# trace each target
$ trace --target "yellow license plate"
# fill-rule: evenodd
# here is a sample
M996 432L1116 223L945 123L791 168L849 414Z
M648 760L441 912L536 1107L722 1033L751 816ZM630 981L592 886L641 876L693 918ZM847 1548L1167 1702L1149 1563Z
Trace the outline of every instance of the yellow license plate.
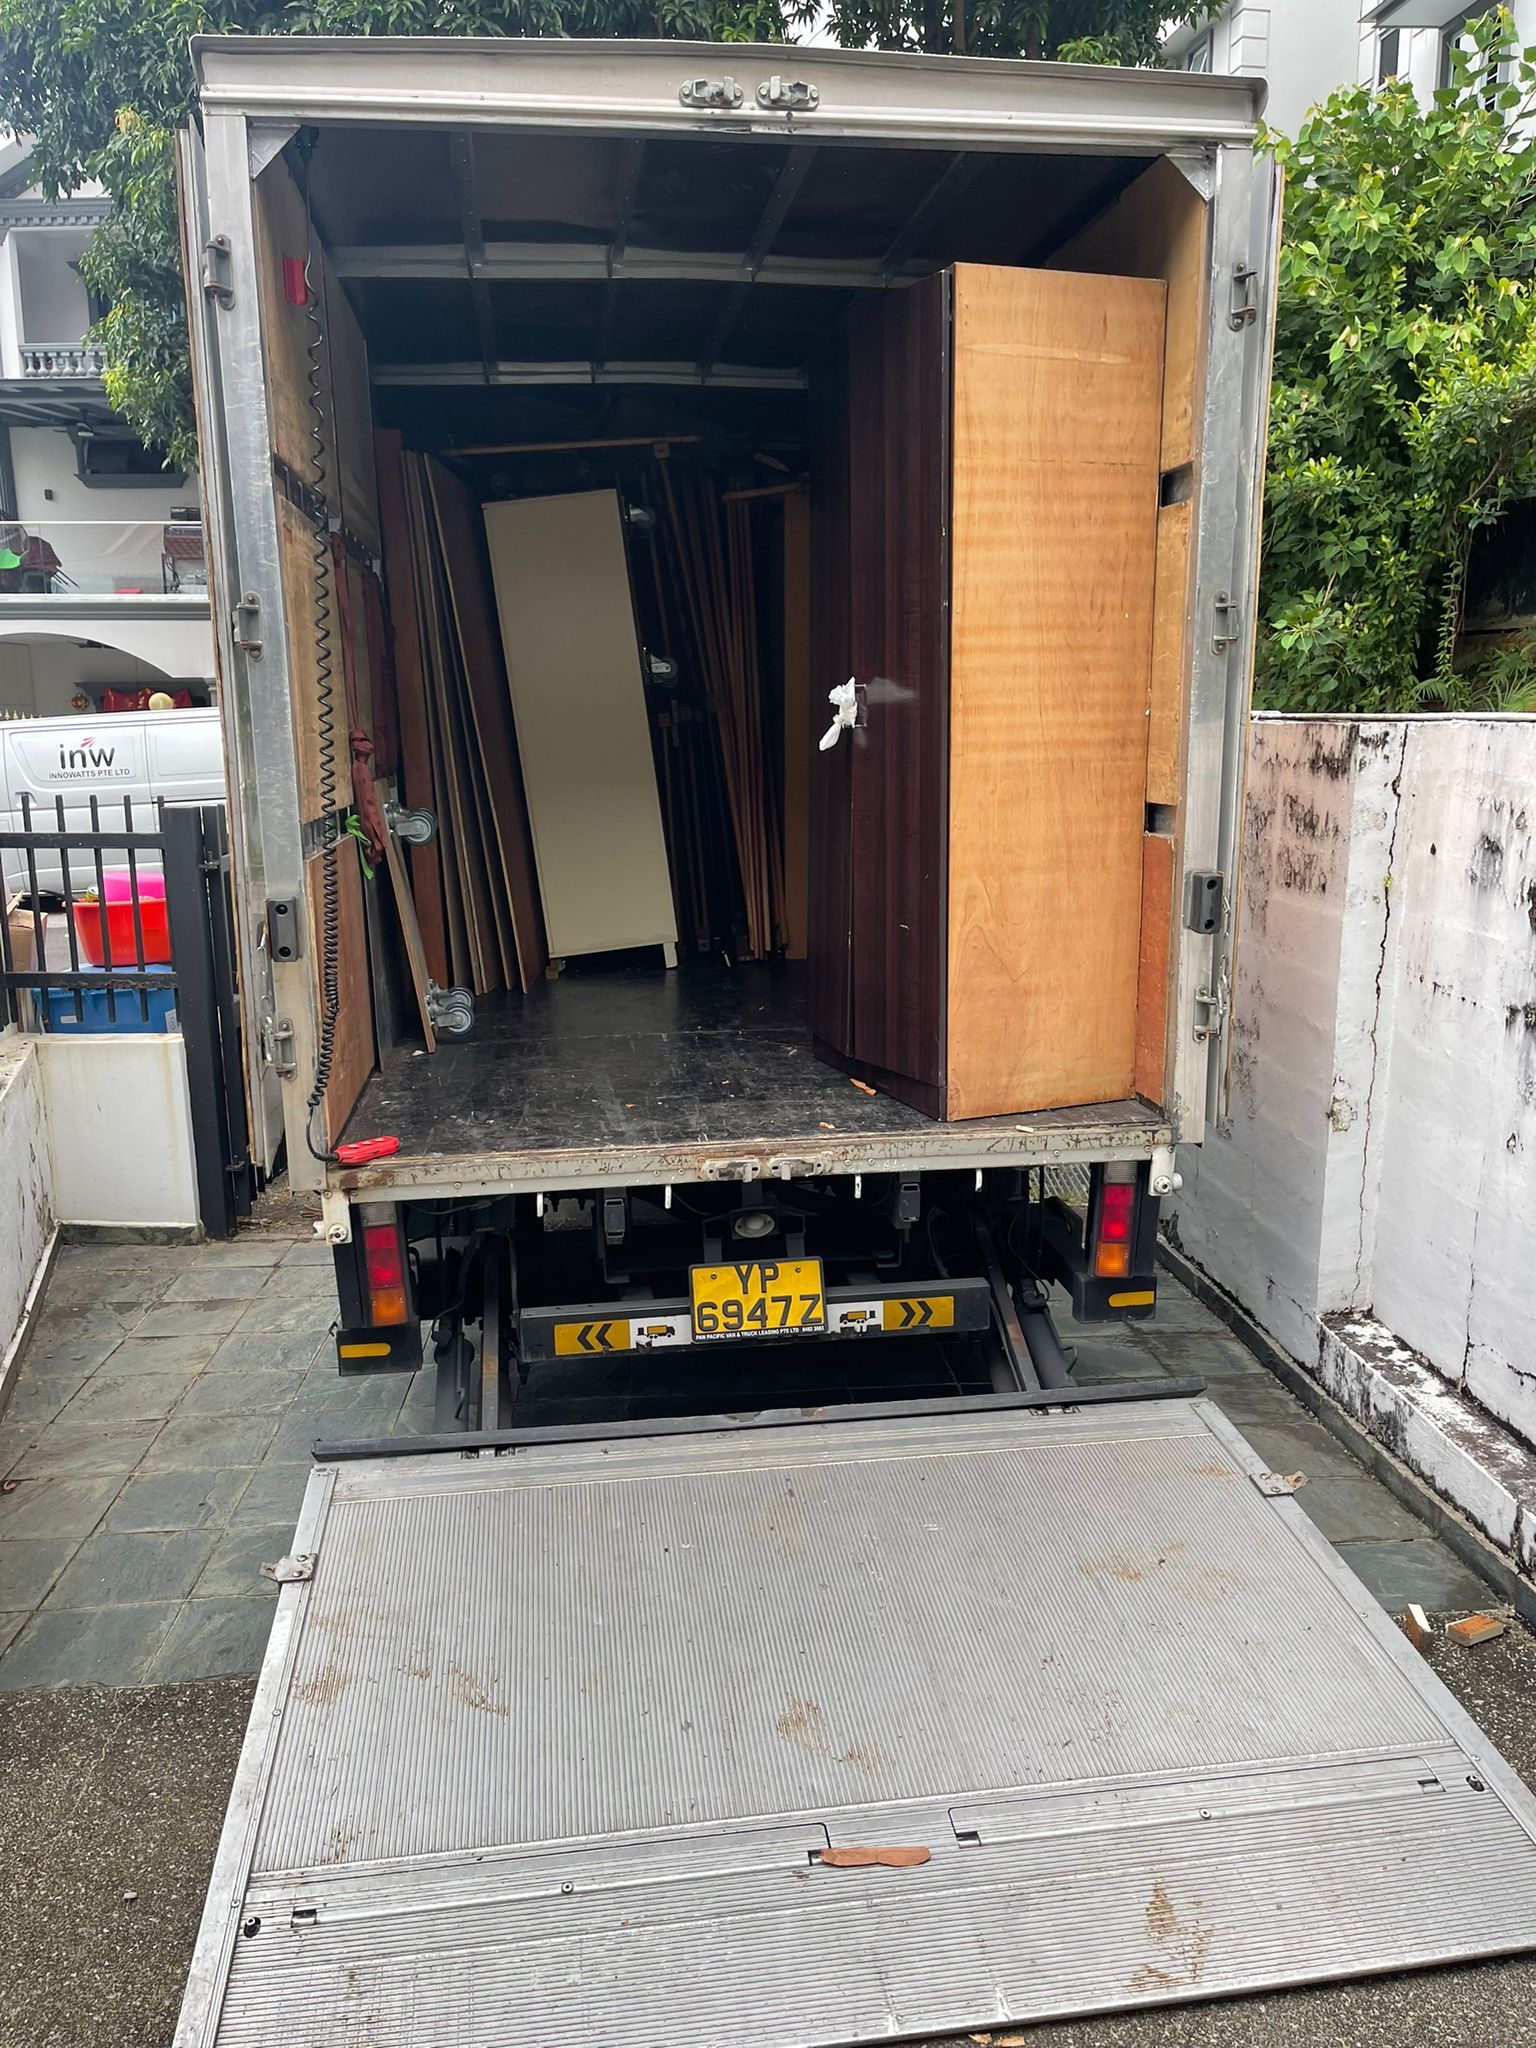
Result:
M699 1341L750 1336L820 1332L826 1329L826 1306L822 1262L818 1259L753 1261L715 1266L695 1266L690 1270L693 1337Z

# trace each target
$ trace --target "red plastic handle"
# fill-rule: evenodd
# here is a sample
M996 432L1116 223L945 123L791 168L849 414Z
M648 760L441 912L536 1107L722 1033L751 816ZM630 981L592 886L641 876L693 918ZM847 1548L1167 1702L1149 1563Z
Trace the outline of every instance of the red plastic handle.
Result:
M401 1141L395 1136L382 1136L339 1145L336 1149L336 1159L344 1165L356 1166L399 1153Z

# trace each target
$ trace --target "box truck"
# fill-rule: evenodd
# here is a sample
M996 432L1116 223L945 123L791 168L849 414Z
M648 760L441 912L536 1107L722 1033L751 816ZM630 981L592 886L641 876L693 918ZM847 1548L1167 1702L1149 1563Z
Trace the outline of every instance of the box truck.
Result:
M758 45L245 36L195 41L200 116L182 144L186 252L240 898L252 1117L262 1157L317 1193L336 1260L343 1374L437 1366L436 1426L415 1437L321 1445L291 1553L190 1977L180 2044L824 2043L937 2035L1504 1950L1531 1941L1531 1807L1506 1769L1195 1381L1075 1384L1050 1303L1094 1326L1153 1312L1157 1209L1222 1096L1277 212L1252 79ZM549 1388L582 1394L584 1420L540 1426Z

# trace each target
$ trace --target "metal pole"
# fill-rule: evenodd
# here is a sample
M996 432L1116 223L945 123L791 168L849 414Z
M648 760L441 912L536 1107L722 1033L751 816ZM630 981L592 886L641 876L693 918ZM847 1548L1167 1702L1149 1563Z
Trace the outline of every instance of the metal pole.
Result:
M217 1001L204 865L204 823L201 808L161 808L167 916L187 1073L200 1221L208 1237L227 1238L233 1234L235 1223L229 1178L226 1172L226 1135L220 1095Z

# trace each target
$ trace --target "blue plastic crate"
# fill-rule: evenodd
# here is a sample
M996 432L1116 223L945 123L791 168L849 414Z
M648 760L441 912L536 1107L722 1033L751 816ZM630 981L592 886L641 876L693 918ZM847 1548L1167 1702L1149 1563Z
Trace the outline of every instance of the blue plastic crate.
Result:
M161 1034L177 1029L176 992L173 988L154 988L144 991L148 1013L147 1020L141 1010L139 990L118 985L115 990L116 1018L111 1017L107 986L79 990L80 1016L76 1012L76 991L51 987L44 992L47 1031L55 1033L96 1034ZM161 968L169 963L146 963L147 967Z

